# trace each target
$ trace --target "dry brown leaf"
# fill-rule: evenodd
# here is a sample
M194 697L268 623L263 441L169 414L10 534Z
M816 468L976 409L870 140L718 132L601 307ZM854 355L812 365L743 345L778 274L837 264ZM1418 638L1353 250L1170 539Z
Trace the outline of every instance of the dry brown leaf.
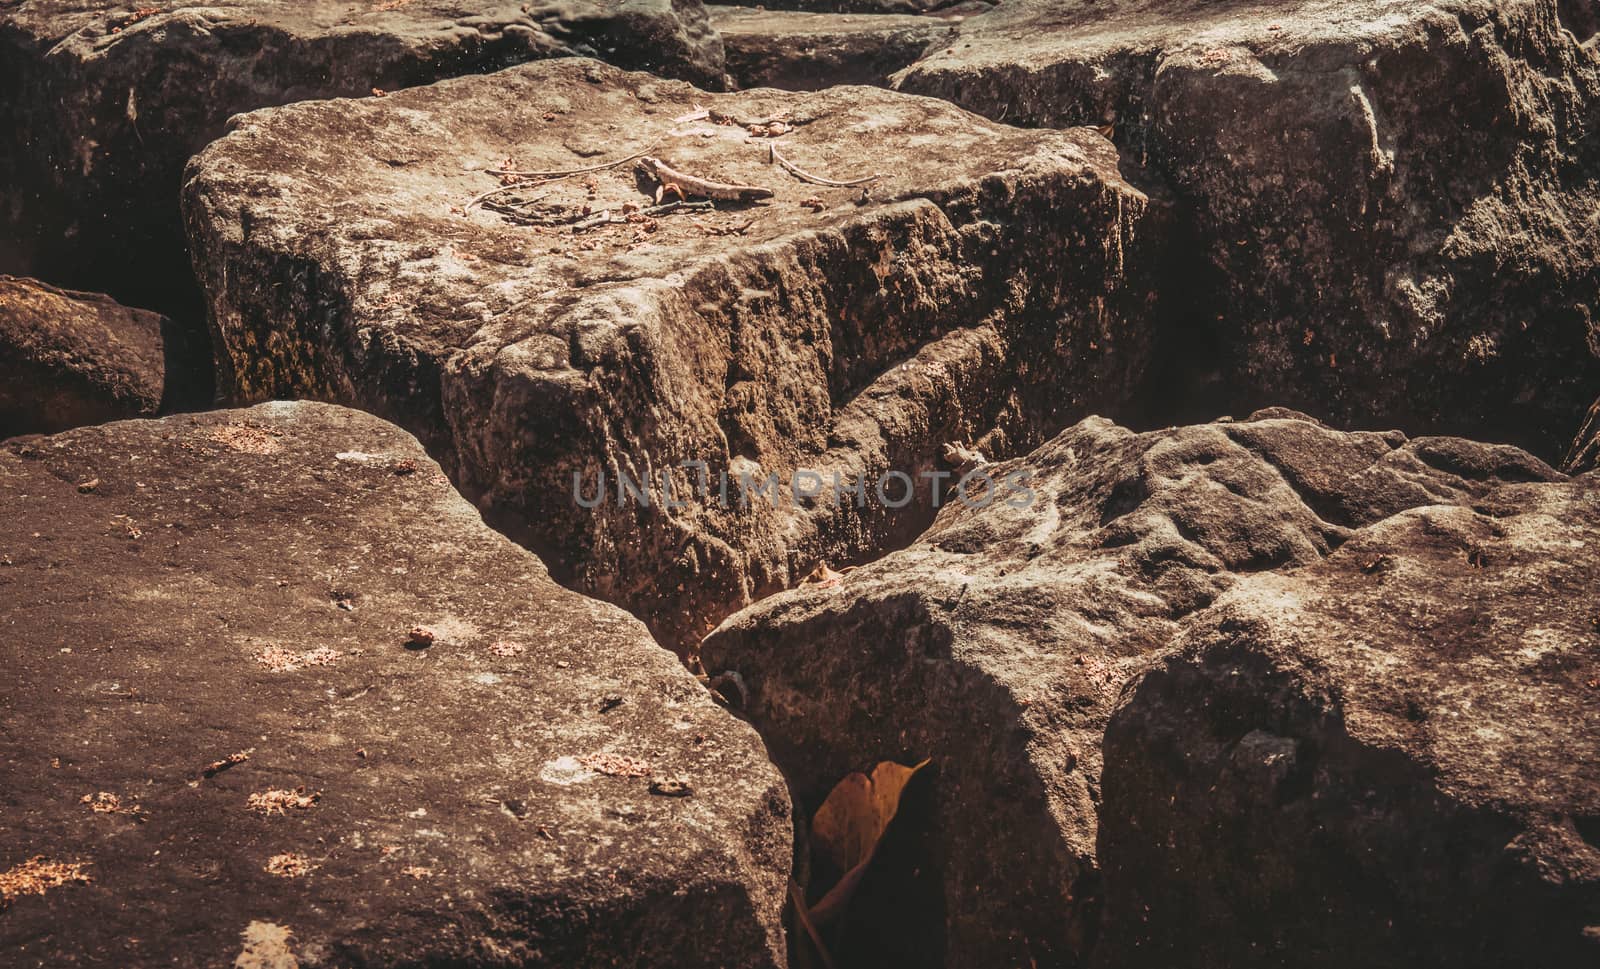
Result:
M801 580L801 586L816 586L820 588L830 588L836 586L841 582L844 573L834 570L824 562L819 564Z
M877 764L870 778L858 772L848 775L836 786L812 819L811 840L845 874L810 912L811 920L818 925L827 925L840 913L859 883L886 829L897 813L902 793L913 776L930 761L925 759L911 768L887 761Z
M88 884L92 880L83 870L87 862L55 862L41 854L0 873L0 911L5 908L19 896L32 894L43 895L49 890L71 884Z

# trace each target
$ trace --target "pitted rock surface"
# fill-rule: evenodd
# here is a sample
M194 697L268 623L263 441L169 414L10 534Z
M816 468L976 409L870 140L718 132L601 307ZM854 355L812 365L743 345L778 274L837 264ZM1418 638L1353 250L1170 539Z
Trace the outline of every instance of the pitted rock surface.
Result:
M879 873L893 886L883 894L901 903L859 917L897 945L914 938L915 964L1083 965L1097 947L1103 898L1096 832L1104 819L1101 741L1120 688L1171 649L1186 624L1206 615L1215 601L1254 573L1299 575L1411 507L1440 506L1463 510L1507 482L1553 482L1561 476L1521 450L1445 438L1408 439L1400 433L1340 433L1281 408L1238 421L1135 434L1100 418L1087 419L1026 457L983 468L997 489L985 504L974 477L970 501L952 500L917 543L844 575L836 585L783 592L728 618L703 644L707 669L739 671L749 690L748 710L809 816L838 777L884 758L908 764L933 759L932 800L904 871ZM1147 866L1137 871L1138 887L1162 882L1162 871ZM1003 485L1021 472L1032 476L1026 491ZM1559 594L1573 608L1582 596L1574 585ZM1247 882L1253 869L1247 865L1228 869ZM1223 876L1196 869L1196 880ZM1231 924L1206 930L1225 937Z
M273 403L236 411L115 424L0 444L0 664L0 761L6 765L0 872L38 856L82 866L90 881L14 898L0 915L0 944L7 966L232 965L247 947L314 966L387 965L783 966L780 912L792 851L787 790L753 731L726 714L634 618L556 585L536 558L488 529L409 435L371 416L326 405ZM653 778L686 779L689 797L652 795Z
M1600 80L1592 5L1549 0L1210 2L1198 0L1009 0L991 13L964 21L958 37L897 77L900 90L943 97L1008 124L1109 125L1126 161L1175 191L1194 249L1186 265L1171 267L1194 298L1196 325L1211 329L1220 377L1198 382L1236 414L1264 404L1296 406L1338 423L1375 424L1515 443L1558 461L1600 382L1600 328L1590 308L1600 301L1600 229L1590 217L1600 203Z
M0 272L21 272L73 287L103 291L134 305L149 306L199 326L199 297L193 294L176 201L186 160L222 132L227 118L238 112L310 98L365 96L463 74L484 73L533 59L583 54L716 86L723 78L722 48L698 0L497 0L487 3L443 0L225 0L206 4L168 0L125 4L101 0L17 0L0 6L0 122L6 134L0 161Z
M762 7L710 6L711 23L723 38L729 75L740 88L773 87L791 90L816 90L839 84L868 84L887 86L891 75L918 60L932 44L948 41L956 33L952 21L936 17L902 14L840 14L766 9Z
M1591 714L1600 682L1600 485L1593 475L1562 483L1503 484L1464 504L1418 506L1360 531L1333 554L1301 571L1241 577L1180 639L1177 651L1126 692L1107 728L1099 852L1106 879L1108 921L1096 965L1108 967L1195 967L1492 965L1590 966L1600 950L1600 728Z
M362 406L414 430L496 525L539 552L561 579L644 616L664 640L688 648L724 614L807 573L820 558L839 563L909 540L927 523L926 478L951 443L994 454L1018 453L1077 416L1130 395L1151 351L1160 210L1118 177L1111 145L1090 131L1032 132L996 125L936 101L864 87L796 95L768 90L721 96L592 62L561 59L362 101L305 103L247 115L192 164L184 199L197 268L209 291L224 395L235 400L305 395ZM633 164L501 194L531 201L532 226L466 203L498 182L482 170L513 161L523 172L584 169L650 150L686 174L771 189L770 201L645 218L574 233L575 221L652 204ZM750 123L785 118L779 152L799 167L840 181L883 172L865 191L809 185L768 161L771 140L700 114ZM924 497L897 511L903 484L890 479L885 504L870 493L887 470L910 476ZM619 497L619 474L656 483L650 508ZM777 497L740 502L738 484L778 475ZM828 490L814 499L794 495L795 472L814 471ZM832 476L868 484L865 508L850 493L833 502ZM672 479L675 508L662 502L662 474Z

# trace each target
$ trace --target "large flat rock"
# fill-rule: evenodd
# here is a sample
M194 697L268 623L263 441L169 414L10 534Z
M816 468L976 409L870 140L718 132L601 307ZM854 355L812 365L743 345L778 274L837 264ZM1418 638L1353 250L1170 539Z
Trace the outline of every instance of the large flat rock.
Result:
M197 268L209 292L224 395L239 401L302 395L356 404L415 431L497 526L537 550L563 580L637 612L665 639L686 647L750 597L790 584L822 557L839 564L911 538L931 519L928 478L951 443L999 454L1017 453L1089 409L1113 406L1131 393L1150 352L1159 210L1118 176L1111 145L1089 131L1031 132L990 123L941 102L862 87L798 95L767 90L721 96L588 61L557 60L361 101L310 102L247 115L193 163L184 199ZM480 169L512 159L524 171L580 170L650 150L685 173L769 188L772 199L574 231L574 220L651 203L632 163L501 195L532 200L532 226L467 202L497 183ZM768 161L771 141L742 125L782 116L781 154L805 170L840 181L883 172L868 190L810 185ZM618 497L619 473L657 483L650 508ZM877 501L873 487L889 469L916 479L917 498L901 508L898 478ZM774 497L741 502L739 484L778 476ZM832 496L833 477L866 484L866 500ZM591 503L603 472L606 497L590 509L575 500L574 475ZM660 501L664 473L680 507Z
M1310 0L1218 3L1193 0L1009 0L991 13L964 21L957 42L940 46L898 78L901 90L940 96L1009 124L1109 124L1126 158L1178 193L1196 247L1189 262L1171 268L1196 297L1196 325L1215 329L1227 409L1284 403L1336 421L1509 441L1557 460L1600 381L1597 326L1590 309L1600 298L1600 234L1590 216L1600 203L1600 142L1592 137L1600 102L1592 5L1551 0Z
M791 90L816 90L840 84L869 84L887 86L890 76L919 59L931 45L950 39L954 34L954 23L937 17L903 14L864 15L766 9L762 7L712 6L708 8L712 24L722 38L726 54L727 71L739 88L773 87Z
M1309 569L1407 508L1437 505L1466 507L1503 482L1555 480L1559 475L1522 451L1449 439L1335 431L1281 410L1251 419L1136 434L1097 417L1079 423L1027 457L983 468L995 483L1027 472L1031 495L1007 488L983 503L974 477L971 502L952 501L917 543L849 573L832 586L809 586L764 600L725 621L703 644L707 669L739 672L748 691L747 710L809 814L839 776L883 759L909 763L932 758L931 799L899 867L883 866L878 903L864 902L856 923L881 930L839 940L842 952L884 937L910 948L914 965L1079 965L1094 953L1104 901L1099 839L1109 805L1102 776L1102 738L1121 687L1172 649L1182 630L1249 575ZM1187 890L1199 892L1204 878L1252 878L1248 862L1218 862L1213 870L1194 868ZM1141 866L1136 887L1162 881L1162 871ZM1569 608L1581 602L1575 586L1558 593ZM1204 933L1224 937L1233 923L1217 922Z
M1095 964L1107 967L1443 966L1591 967L1600 953L1600 728L1593 714L1600 674L1600 480L1591 475L1564 483L1504 485L1468 505L1418 507L1363 530L1332 555L1300 572L1243 577L1180 641L1179 650L1127 692L1107 730L1100 847L1108 898L1107 944Z
M38 894L0 896L0 944L7 966L251 966L448 965L782 966L779 913L791 850L787 792L754 732L725 713L635 619L556 585L536 558L489 530L409 435L367 414L299 402L83 429L48 438L16 438L0 448L0 763L5 764L0 872L9 876L38 855L88 876ZM686 780L690 796L651 794L653 781ZM415 626L433 631L431 647L406 648ZM285 931L294 962L274 961Z
M64 290L32 279L0 275L0 438L27 433L47 433L91 423L152 415L162 408L200 404L209 399L209 343L194 338L157 313L122 306L105 295Z
M509 0L477 4L458 0L237 0L121 4L104 0L15 0L0 6L0 126L7 134L0 156L0 272L28 273L64 285L108 292L124 301L174 314L200 311L185 257L177 201L183 165L238 112L309 98L363 96L545 57L584 55L715 85L722 80L722 48L698 0Z

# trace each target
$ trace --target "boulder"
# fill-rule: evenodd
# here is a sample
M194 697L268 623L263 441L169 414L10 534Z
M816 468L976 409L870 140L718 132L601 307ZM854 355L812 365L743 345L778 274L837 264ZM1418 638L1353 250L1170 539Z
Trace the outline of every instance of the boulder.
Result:
M759 7L709 6L711 23L723 39L728 73L739 88L772 87L793 90L816 90L839 84L867 84L887 86L889 76L913 63L933 44L949 39L955 32L951 21L931 16L886 14L860 15L774 10Z
M1591 471L1600 471L1600 399L1589 411L1569 450L1564 466L1568 472L1575 474Z
M1592 966L1600 952L1600 728L1592 714L1600 684L1600 484L1590 477L1563 483L1504 484L1466 505L1418 507L1363 529L1327 558L1295 573L1244 576L1180 639L1177 650L1127 690L1107 728L1099 848L1107 896L1107 925L1095 965L1113 967Z
M1235 412L1265 402L1289 404L1342 424L1400 426L1414 433L1449 433L1517 443L1556 461L1600 380L1600 325L1590 311L1600 297L1600 231L1589 217L1600 203L1600 140L1593 137L1600 105L1595 18L1588 5L1550 0L1312 0L1218 3L1190 0L1010 0L991 13L964 21L958 37L897 77L900 90L943 97L1008 124L1109 126L1127 162L1175 192L1193 255L1170 270L1194 300L1194 326L1212 332L1205 348L1220 359L1212 400Z
M491 71L530 59L581 54L718 86L723 76L721 46L698 0L496 0L490 4L451 0L315 0L221 0L213 3L115 4L99 0L19 0L0 8L0 126L7 134L0 152L0 239L0 272L24 272L67 285L109 292L125 302L159 309L199 326L201 308L185 255L177 200L184 162L219 134L234 113L310 98L365 96L453 76Z
M635 611L665 640L685 649L751 597L789 585L822 558L839 564L909 540L932 518L922 471L941 468L947 444L1016 454L1083 413L1127 398L1150 353L1161 210L1119 178L1111 145L1090 131L1030 132L994 124L938 101L849 86L807 95L766 90L721 96L590 61L560 59L359 101L309 102L246 115L192 163L184 200L197 272L207 285L224 398L314 397L363 407L413 430L495 525L541 554L562 581ZM651 214L652 194L677 202L633 157L654 152L678 178L709 177L771 198ZM572 178L501 185L491 171L510 160L518 171L580 171ZM773 151L799 169L840 182L881 176L848 189L810 184L771 161Z
M916 543L837 579L774 596L730 617L704 641L701 655L709 671L738 673L746 690L745 712L761 732L807 817L840 776L884 759L909 764L931 757L931 791L898 867L879 867L880 892L862 901L857 923L874 928L840 942L842 952L883 937L916 949L915 965L1081 965L1095 949L1103 895L1096 833L1106 815L1101 740L1121 686L1164 655L1185 626L1250 574L1308 569L1399 512L1418 506L1471 504L1503 482L1555 480L1559 475L1521 450L1450 439L1336 431L1281 409L1244 420L1136 434L1100 418L1086 419L1025 458L979 467L994 489L973 476ZM1234 866L1233 877L1249 880L1249 866ZM1140 878L1159 881L1161 872L1141 868Z
M331 966L382 965L783 966L779 913L792 850L787 791L754 732L725 713L635 619L556 585L536 558L488 529L409 435L371 416L326 405L272 403L245 410L120 423L0 444L0 664L0 761L6 764L5 835L0 851L0 941L8 966Z
M47 433L82 425L155 414L167 402L169 406L196 405L209 397L209 387L193 375L207 373L208 350L157 313L122 306L105 295L62 290L36 280L0 275L0 438L29 433Z

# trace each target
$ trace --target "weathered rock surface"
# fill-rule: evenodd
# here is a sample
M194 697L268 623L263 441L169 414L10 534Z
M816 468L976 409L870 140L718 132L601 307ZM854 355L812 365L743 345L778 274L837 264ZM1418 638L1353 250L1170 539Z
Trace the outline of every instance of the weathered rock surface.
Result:
M248 947L264 964L286 929L297 965L782 966L779 912L791 854L787 792L753 731L724 713L633 618L556 586L536 558L487 529L408 434L363 413L303 402L111 425L0 445L0 762L5 765L0 873L37 856L82 866L90 881L0 900L0 944L7 966L230 965ZM689 797L652 795L652 778L687 780ZM432 646L408 649L408 629L431 629Z
M919 947L911 965L1078 965L1094 947L1102 899L1096 841L1102 811L1102 735L1121 686L1168 650L1183 628L1249 575L1277 570L1293 576L1347 547L1383 548L1383 522L1411 507L1440 505L1464 509L1506 482L1555 480L1559 475L1522 451L1452 439L1335 431L1279 409L1247 420L1136 434L1097 417L1084 421L1025 458L985 467L993 481L1030 471L1032 502L1023 508L1021 492L977 508L954 500L916 544L849 573L833 588L806 587L767 599L725 621L702 646L707 669L739 671L749 691L748 711L801 801L813 810L839 776L878 760L934 760L933 800L906 871L879 873L893 885L884 895L920 904L888 938ZM1555 591L1562 610L1583 606L1579 584ZM1254 870L1235 859L1223 867L1245 884ZM861 920L879 926L897 913L866 910ZM1140 888L1165 877L1159 869L1139 869ZM1194 869L1188 887L1221 873ZM1557 555L1569 576L1578 558ZM1224 935L1232 928L1214 923L1205 934Z
M21 0L0 8L0 126L7 134L0 156L0 258L0 271L24 272L67 285L109 292L125 302L174 312L199 309L186 260L177 202L183 166L191 155L222 133L226 119L237 112L309 98L367 95L459 75L493 71L525 60L579 54L714 85L723 79L722 49L698 0L499 0L487 4L453 0L226 0L202 4L126 5L105 0Z
M174 329L170 320L152 312L125 307L100 294L65 291L31 279L0 275L0 438L27 433L47 433L82 425L155 414L164 405L196 404L209 397L209 382L196 380L194 374L205 373L210 348Z
M932 518L924 496L899 511L871 495L883 472L936 469L946 444L967 442L991 455L1017 453L1084 412L1127 398L1149 355L1159 210L1119 178L1110 145L1091 132L1029 132L993 124L939 102L870 88L839 88L807 96L764 91L722 96L591 62L563 59L361 101L305 103L248 115L193 163L184 201L198 271L210 292L223 395L239 401L302 395L356 404L413 429L496 525L537 550L562 580L636 611L668 642L691 645L727 612L806 573L820 557L839 563L911 538ZM497 182L477 169L511 158L525 171L584 169L651 149L686 173L771 189L768 202L632 220L575 234L572 220L650 202L632 165L502 194L532 200L530 226L465 203ZM697 107L746 122L786 117L782 151L796 165L838 180L885 172L867 191L809 185L768 162L769 143L737 125L685 120ZM650 508L619 498L619 474L655 483ZM757 484L777 474L775 497L740 502L741 479ZM833 501L832 476L867 483L864 508L851 493ZM594 509L579 506L573 476L590 502L603 472L606 492ZM664 473L681 508L660 501ZM904 484L886 484L892 505Z
M1600 729L1593 714L1600 676L1600 481L1591 476L1564 483L1499 486L1467 506L1414 508L1364 530L1326 559L1294 574L1245 576L1184 636L1179 652L1141 680L1120 703L1106 734L1100 855L1106 871L1109 922L1097 964L1108 967L1401 966L1593 966L1600 951Z
M1544 0L1210 2L1194 0L1012 0L962 24L958 42L939 47L898 79L902 90L940 96L1010 124L1112 124L1128 162L1145 166L1179 195L1196 248L1194 266L1172 270L1195 287L1198 319L1216 328L1229 409L1284 403L1338 422L1390 425L1518 443L1555 461L1600 381L1600 326L1590 310L1600 299L1600 229L1590 217L1600 203L1600 141L1594 135L1600 102L1592 5Z
M1565 470L1575 474L1590 471L1600 471L1600 399L1590 410L1573 442L1564 465Z
M774 10L757 7L713 6L708 7L712 24L722 38L726 53L727 71L739 88L773 87L791 90L815 90L839 84L868 84L886 86L891 75L918 60L931 45L952 38L955 27L949 20L917 15L857 15Z

